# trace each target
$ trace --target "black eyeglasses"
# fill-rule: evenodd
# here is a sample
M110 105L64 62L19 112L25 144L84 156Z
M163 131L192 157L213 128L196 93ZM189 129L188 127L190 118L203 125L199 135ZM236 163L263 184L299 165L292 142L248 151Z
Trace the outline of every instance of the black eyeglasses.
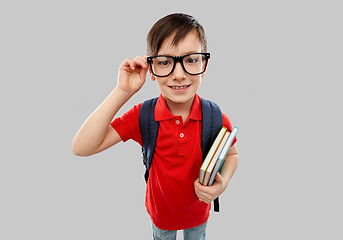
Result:
M183 56L177 56L159 55L147 57L147 61L150 65L153 75L160 77L166 77L170 75L174 71L176 63L180 62L184 71L191 75L198 75L204 73L206 69L208 61L210 57L210 53L190 53L192 54L187 54Z

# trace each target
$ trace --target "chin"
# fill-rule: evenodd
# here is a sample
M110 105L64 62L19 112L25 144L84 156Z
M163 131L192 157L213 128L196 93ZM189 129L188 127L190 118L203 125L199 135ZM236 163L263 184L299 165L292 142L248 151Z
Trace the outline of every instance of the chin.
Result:
M195 93L191 94L175 96L171 96L167 94L163 94L164 98L168 101L170 101L174 103L180 104L190 102L188 101L193 101L193 100Z

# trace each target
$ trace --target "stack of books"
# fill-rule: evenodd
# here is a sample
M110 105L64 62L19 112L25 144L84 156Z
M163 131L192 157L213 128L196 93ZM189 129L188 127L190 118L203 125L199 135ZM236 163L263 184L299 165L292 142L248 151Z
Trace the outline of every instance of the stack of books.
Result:
M231 133L224 127L222 127L210 149L200 169L200 174L199 181L202 185L209 186L213 185L215 179L217 174L221 169L227 153L238 131L238 127L234 127Z

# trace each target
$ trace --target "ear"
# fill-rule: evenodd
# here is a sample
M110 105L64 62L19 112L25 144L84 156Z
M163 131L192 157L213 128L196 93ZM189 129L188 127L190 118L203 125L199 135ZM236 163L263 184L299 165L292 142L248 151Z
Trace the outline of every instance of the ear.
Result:
M209 58L207 64L207 65L204 73L201 74L201 78L203 78L208 68L209 62Z
M154 82L156 79L152 72L150 66L149 68L149 73L150 77Z

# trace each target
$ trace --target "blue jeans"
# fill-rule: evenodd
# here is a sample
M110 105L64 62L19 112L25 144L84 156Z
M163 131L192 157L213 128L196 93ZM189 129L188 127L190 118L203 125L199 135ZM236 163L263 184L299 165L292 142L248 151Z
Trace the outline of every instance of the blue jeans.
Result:
M184 240L205 240L206 235L206 231L207 221L206 223L197 227L192 228L183 230ZM164 230L157 228L152 222L153 235L153 239L156 240L176 240L177 231Z

